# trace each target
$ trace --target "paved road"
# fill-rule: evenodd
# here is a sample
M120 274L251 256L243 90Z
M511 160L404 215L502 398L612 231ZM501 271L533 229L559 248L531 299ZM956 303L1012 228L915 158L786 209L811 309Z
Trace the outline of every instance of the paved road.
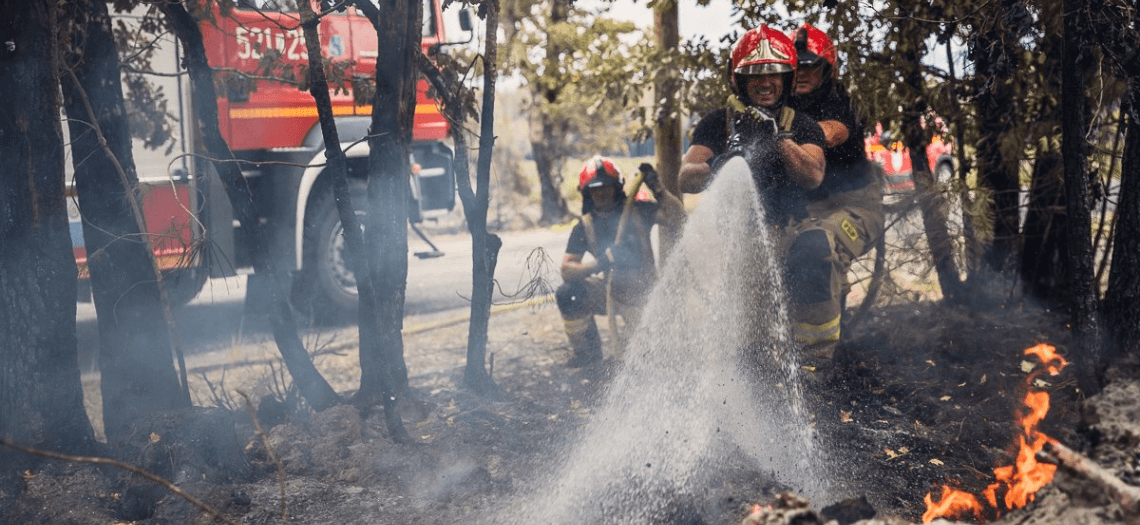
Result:
M244 306L246 275L239 275L234 277L210 279L196 298L187 305L177 310L175 316L181 342L188 353L195 353L239 341L259 340L272 337L265 318L246 315ZM471 253L470 238L464 234L434 237L433 241L445 255L441 257L421 260L410 254L406 306L406 316L421 319L452 315L467 308L471 289ZM559 284L558 265L564 251L567 231L536 230L501 234L503 242L496 273L499 284L495 296L496 303L511 301L506 295L517 294L534 276L543 277L553 288ZM92 303L79 303L77 311L77 333L79 340L80 362L83 370L93 370L98 343L95 311ZM413 235L409 238L409 252L426 251L429 247ZM536 252L540 247L545 253Z

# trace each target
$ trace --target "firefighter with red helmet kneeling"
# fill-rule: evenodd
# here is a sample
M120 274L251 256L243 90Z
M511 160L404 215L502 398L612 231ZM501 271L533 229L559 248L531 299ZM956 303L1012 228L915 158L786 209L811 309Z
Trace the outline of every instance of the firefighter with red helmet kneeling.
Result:
M828 312L813 311L808 306L823 302L824 297L815 297L816 289L799 279L802 264L817 267L826 263L831 255L830 246L800 225L813 223L816 218L809 214L809 202L826 177L825 136L817 121L805 113L792 109L788 103L796 76L797 56L793 42L783 33L765 25L746 32L736 44L731 55L729 75L733 96L728 107L705 115L694 128L690 147L685 154L680 172L680 183L683 192L695 193L703 190L729 158L741 155L747 163L764 206L766 222L776 235L778 256L785 262L785 280L790 296L789 314L795 326L811 325L820 331L816 341L800 340L800 363L812 361L832 337L838 338L838 317Z
M788 286L797 291L792 307L793 333L796 339L810 350L811 357L824 362L831 360L840 340L842 311L850 286L846 278L853 260L866 253L883 234L884 223L881 167L866 158L863 126L843 85L838 82L837 49L824 32L806 23L787 35L795 44L797 63L795 90L789 101L790 107L817 120L825 138L826 171L822 183L808 194L808 220L797 223L787 232L796 239L788 256Z
M582 194L582 216L572 229L561 267L561 275L564 282L556 291L555 296L574 355L568 365L581 366L600 361L603 356L600 334L594 316L607 314L607 301L613 302L608 307L621 315L627 325L635 324L645 299L656 278L656 268L650 233L654 224L677 231L684 221L685 213L680 200L665 189L654 169L648 163L640 166L641 180L657 201L640 200L625 194L622 175L611 159L596 156L585 163L580 173L578 187ZM585 253L591 253L593 260L584 260Z

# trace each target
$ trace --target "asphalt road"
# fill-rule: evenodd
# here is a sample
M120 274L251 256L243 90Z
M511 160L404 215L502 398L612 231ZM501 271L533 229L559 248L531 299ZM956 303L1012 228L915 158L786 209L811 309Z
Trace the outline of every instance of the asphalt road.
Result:
M223 345L267 339L272 337L267 320L263 317L248 314L245 308L246 274L233 277L210 279L195 299L175 312L175 319L181 344L188 354L208 351ZM467 309L471 292L471 248L469 235L434 236L432 240L445 255L436 258L418 259L412 253L429 250L428 246L413 235L409 236L409 272L405 310L406 317L429 321L436 317L452 316ZM568 231L535 230L531 231L502 233L503 246L500 252L496 274L498 285L495 294L495 303L525 300L525 296L512 299L535 277L544 278L551 290L559 284L558 265L564 251ZM98 346L96 314L92 303L77 303L77 329L81 369L85 371L94 370Z

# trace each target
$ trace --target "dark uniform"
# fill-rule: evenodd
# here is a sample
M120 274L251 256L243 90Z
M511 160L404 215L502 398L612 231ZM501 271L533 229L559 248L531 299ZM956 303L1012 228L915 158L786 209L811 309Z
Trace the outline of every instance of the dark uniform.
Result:
M866 253L883 232L882 184L877 165L865 159L863 127L857 119L846 91L833 78L827 78L820 87L807 95L793 96L789 101L789 107L818 121L835 120L848 128L847 140L834 148L824 148L826 163L825 177L820 187L808 193L808 218L788 227L788 284L793 293L792 307L793 331L796 339L813 351L814 357L830 359L840 338L840 321L845 298L849 289L847 275L853 260Z
M745 134L750 133L749 126L742 124L742 120L751 117L734 112L733 123L728 122L729 109L719 109L708 114L699 121L693 132L692 144L707 147L717 156L728 152L730 140L744 142L746 156L765 208L766 217L769 223L785 225L794 220L802 220L808 216L807 205L809 201L809 191L794 183L786 173L786 168L779 153L774 150L776 146L774 137L749 137L739 138L729 137L732 131ZM792 134L792 140L800 145L811 144L824 148L825 144L824 134L815 120L797 112L792 115L790 123L784 125ZM759 153L755 150L768 152L772 154Z
M587 212L572 229L566 250L567 254L582 256L588 252L601 262L607 249L614 257L611 270L613 277L611 292L615 308L620 312L627 323L633 323L656 278L656 268L650 233L659 209L658 203L637 201L633 203L624 228L620 245L615 247L615 239L621 215L620 207L607 214ZM564 283L556 290L556 300L569 335L590 334L592 339L598 337L593 315L606 315L606 278L602 275L594 275L584 279ZM594 340L585 343L593 346Z

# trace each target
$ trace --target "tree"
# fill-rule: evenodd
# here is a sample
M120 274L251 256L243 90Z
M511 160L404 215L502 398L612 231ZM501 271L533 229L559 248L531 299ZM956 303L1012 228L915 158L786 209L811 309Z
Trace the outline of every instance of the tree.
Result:
M415 102L417 72L416 57L421 51L422 3L384 0L379 3L380 16L374 18L378 42L377 63L387 67L376 67L372 111L368 176L368 209L365 232L365 251L370 262L370 278L376 289L377 307L373 318L360 317L361 331L360 357L362 374L357 400L381 400L389 414L397 396L408 388L407 368L404 361L402 332L407 273L408 174L412 171L409 160Z
M150 240L139 232L145 232L119 71L119 63L106 4L101 1L79 1L66 4L68 46L62 84L68 118L79 208L81 212L100 338L99 358L105 434L112 443L123 439L132 421L141 416L191 405L183 374L181 383L170 360L174 341L169 302L162 298Z
M1127 103L1128 123L1122 170L1120 198L1116 209L1118 213L1111 268L1103 309L1106 317L1106 324L1118 349L1135 354L1140 353L1140 326L1136 321L1140 316L1140 245L1140 123L1137 110L1140 106L1140 79L1133 79Z
M484 56L484 75L479 152L477 162L477 190L473 195L470 184L460 187L473 244L473 274L472 317L469 325L467 361L465 368L465 383L476 392L489 392L493 386L493 381L486 369L485 362L487 334L489 326L491 302L494 284L493 280L498 254L503 242L498 236L487 232L487 220L492 152L494 141L494 106L497 69L497 33L490 32L485 43ZM498 0L488 0L485 4L486 26L493 28L498 26L500 8Z
M502 14L501 26L505 32L503 58L499 65L501 73L521 75L531 96L531 144L541 187L542 203L541 225L562 221L570 212L560 190L566 159L573 155L616 149L634 132L624 122L645 84L644 65L649 64L646 53L632 50L620 38L635 31L632 24L590 15L577 8L568 0L530 0L508 3Z
M243 224L254 225L254 271L268 280L268 290L272 313L270 317L275 341L289 371L303 396L313 409L322 410L340 402L340 398L315 367L298 334L296 322L284 288L283 277L276 271L267 234L259 219L250 190L232 153L222 137L218 124L217 96L214 86L214 75L207 61L198 20L180 3L158 3L167 24L182 44L185 55L184 63L192 82L194 110L204 146L209 157L216 160L214 166L223 185L237 220Z
M0 100L0 158L4 159L0 174L0 438L21 444L74 453L90 453L94 445L93 430L84 410L75 335L75 299L78 287L67 219L62 131L58 119L60 104L58 97L57 56L54 44L59 22L54 1L0 2L0 18L6 22L0 32L0 84L17 87ZM7 457L3 464L13 465Z
M1100 389L1099 381L1094 373L1099 365L1100 343L1097 316L1097 289L1094 281L1093 258L1091 242L1091 220L1088 184L1086 131L1088 127L1088 105L1085 93L1085 79L1092 66L1091 48L1082 34L1092 29L1088 22L1088 3L1083 0L1064 0L1064 44L1062 78L1062 150L1067 218L1065 236L1069 256L1064 259L1070 285L1069 306L1073 329L1079 345L1077 354L1078 376L1082 389L1093 394Z

